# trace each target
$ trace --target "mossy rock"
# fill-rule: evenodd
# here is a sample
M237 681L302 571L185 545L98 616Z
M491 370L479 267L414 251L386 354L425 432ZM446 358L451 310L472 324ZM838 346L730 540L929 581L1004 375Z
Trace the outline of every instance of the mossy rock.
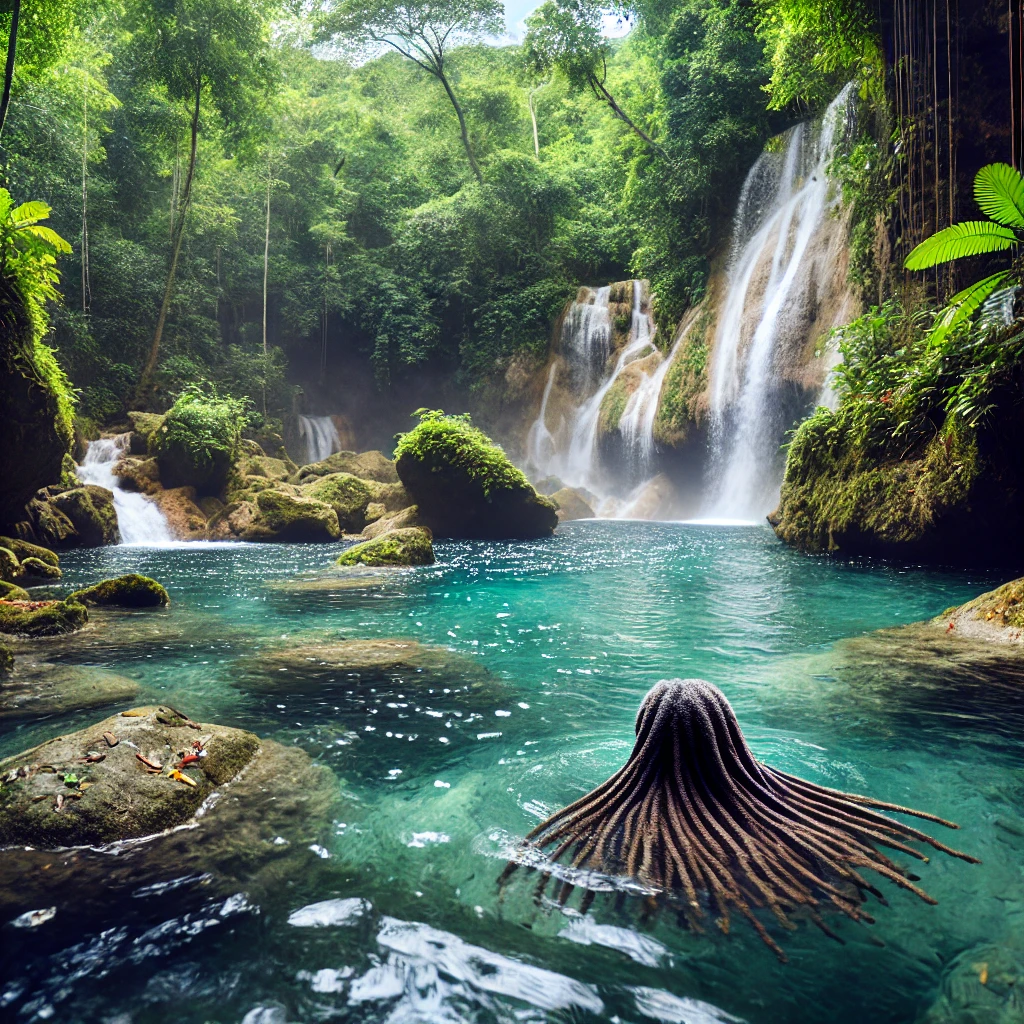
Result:
M329 504L335 511L342 530L351 533L358 533L366 526L366 509L373 496L373 492L366 482L348 473L334 473L318 477L312 482L303 487L304 496Z
M50 498L35 498L26 507L33 535L38 540L53 547L71 546L77 537L74 525L68 516L52 503Z
M69 519L74 529L74 537L67 542L84 547L95 547L118 544L121 538L111 491L96 485L85 485L57 495L51 499L52 505Z
M261 476L273 481L286 481L294 471L293 467L290 463L265 455L260 448L258 455L248 455L239 461L238 465L239 473L242 477L253 476ZM255 442L248 442L255 445Z
M161 584L148 577L134 573L102 581L94 585L74 592L69 599L88 605L130 608L161 607L169 605L170 601L167 591Z
M370 481L368 485L374 502L383 505L386 513L393 513L408 507L414 503L404 486L401 482L389 483L381 483Z
M72 632L81 628L88 622L88 612L85 606L74 598L38 602L30 601L19 601L6 598L0 601L0 633L29 636L51 636Z
M233 779L256 755L260 742L254 734L233 728L194 723L169 707L147 707L113 716L88 728L56 738L0 762L6 778L13 768L17 776L0 790L0 843L42 846L48 848L110 842L159 833L187 822L214 790ZM174 779L167 773L192 747L193 742L200 742L207 755L180 770L189 782ZM164 767L164 772L150 773L137 755ZM103 754L103 761L84 765L82 759L94 751ZM111 748L103 736L110 732L119 742Z
M559 521L568 521L594 518L595 514L593 509L583 494L575 488L565 487L554 493L551 497L558 507L558 515Z
M361 479L383 483L397 483L399 479L394 461L390 460L381 451L374 450L357 454L351 451L336 452L321 462L303 465L295 475L294 482L307 483L310 477L327 475L341 472L348 473Z
M0 547L0 581L8 582L12 582L21 575L21 569L19 560L12 551L4 547Z
M29 593L19 586L11 582L0 580L0 600L23 601L31 601Z
M360 543L342 553L336 561L337 566L352 566L360 564L368 566L395 567L433 564L435 560L429 531L421 527L415 527L388 531L371 540Z
M15 660L13 651L8 645L0 641L0 677L8 675L13 671Z
M437 537L493 539L510 538L528 539L551 535L558 523L554 502L539 495L520 470L513 465L502 450L464 418L428 412L412 431L401 436L396 450L398 475L417 505L421 518Z
M20 566L21 570L21 578L30 578L50 580L59 580L62 576L62 572L59 567L50 564L35 557L27 557L22 559Z
M142 450L136 452L133 445L133 454L155 454L155 451L151 449L150 440L153 434L164 424L165 414L161 414L137 411L127 412L127 417L132 428L133 434L139 437L142 442L138 447Z
M384 515L368 524L361 533L362 537L369 540L380 536L388 532L424 526L417 506L413 505L395 512Z
M256 496L256 504L260 512L255 527L245 539L264 540L274 540L284 542L326 542L339 539L341 532L337 514L330 505L307 498L298 497L266 489Z
M16 538L8 537L0 537L0 547L6 548L13 552L18 559L23 560L27 558L36 558L54 567L59 567L59 559L57 554L48 548Z

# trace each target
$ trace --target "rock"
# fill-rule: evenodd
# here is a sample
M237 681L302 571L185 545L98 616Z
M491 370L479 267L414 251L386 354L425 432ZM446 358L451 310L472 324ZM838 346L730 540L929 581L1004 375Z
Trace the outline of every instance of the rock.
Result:
M557 492L566 488L567 486L559 477L551 475L543 478L536 482L534 485L538 493L547 496L552 496Z
M549 496L558 505L557 514L560 522L565 521L594 518L595 513L581 492L574 488L564 487Z
M364 518L368 524L375 522L381 518L386 514L387 510L386 506L380 502L370 502L367 506L365 511Z
M258 455L250 455L239 461L238 468L241 476L261 476L273 481L285 481L295 472L293 464L280 459L266 456L260 448Z
M348 473L340 472L317 477L310 483L303 487L304 496L329 504L335 511L342 530L349 533L358 533L366 526L366 509L373 495L366 482Z
M14 657L14 653L9 646L0 641L0 677L9 675L13 670L15 661ZM1 689L0 694L5 693Z
M192 487L181 487L161 490L152 497L163 513L171 533L178 540L199 540L207 538L207 516L196 502L196 490Z
M211 496L207 496L199 499L197 503L199 508L208 520L226 507L224 502L218 498Z
M49 636L72 632L79 629L88 622L88 612L84 605L71 598L62 601L52 600L39 602L5 599L0 600L0 633L30 636Z
M356 683L365 688L381 682L400 682L419 689L434 686L454 688L460 685L476 689L490 684L489 675L476 661L438 646L425 645L413 640L391 639L341 641L333 643L301 643L270 649L240 660L238 685L244 688L267 692L317 692L326 685L333 684L350 688Z
M1020 988L1024 980L1024 950L993 944L983 944L964 951L951 962L944 972L939 997L920 1019L920 1024L1024 1024L1024 1010L1020 998Z
M422 526L388 531L371 540L360 543L342 553L336 561L337 566L352 566L358 564L370 566L408 566L433 564L435 560L429 531Z
M122 487L128 490L133 490L150 495L155 494L162 490L159 466L156 458L150 457L143 458L123 457L114 466L113 473L121 482Z
M31 599L27 591L11 582L0 580L0 600L21 601L30 601Z
M623 504L619 514L625 518L648 520L664 520L673 518L677 514L678 502L678 495L670 479L663 473L657 475L645 484L639 493L631 496L631 500Z
M111 491L96 485L84 485L56 495L50 503L70 520L75 534L64 542L84 547L95 547L118 544L121 540Z
M49 546L56 547L68 546L73 543L76 533L73 523L48 497L42 498L36 497L26 506L32 533L35 538Z
M133 573L106 580L75 592L68 598L87 605L120 607L125 608L164 607L170 604L168 592L161 584L148 577Z
M133 432L143 440L145 446L142 453L155 454L155 452L150 450L150 437L164 424L165 414L135 411L126 413Z
M0 581L11 582L18 578L21 574L21 569L19 560L12 551L4 547L0 547Z
M254 525L258 516L258 509L254 502L246 501L236 501L226 505L220 510L211 515L207 523L207 537L211 540L230 540L242 538Z
M348 473L363 480L370 480L382 483L398 483L399 479L394 462L388 459L382 452L375 450L357 454L351 451L343 451L335 453L318 463L309 464L301 467L294 478L296 483L307 483L309 477L326 475L341 472Z
M29 659L21 654L14 669L0 684L0 719L61 714L109 706L119 702L132 700L138 695L139 685L135 680L96 667L45 663Z
M21 571L20 575L21 579L30 578L52 580L58 580L63 576L60 568L35 557L27 557L22 560L20 565Z
M59 559L56 553L42 546L30 543L21 539L8 537L0 537L0 546L9 549L20 561L29 558L36 558L54 567L59 567Z
M362 532L361 536L369 540L382 535L387 532L423 526L417 506L413 505L389 515L385 515L370 523Z
M88 728L59 737L0 762L1 772L24 768L26 773L0 789L0 843L52 847L104 843L153 834L187 822L211 792L233 779L255 757L260 741L250 732L213 725L195 725L167 706L142 708L115 716ZM166 773L196 742L200 741L208 754L181 771L194 785L172 779ZM82 764L82 758L101 748L106 757L98 763ZM102 745L103 732L111 732L121 741L114 748ZM151 774L137 754L167 770ZM68 781L68 773L91 784L83 790ZM52 766L55 772L31 771L31 765ZM58 795L64 798L62 810L55 810Z
M25 518L25 506L39 489L58 482L62 475L64 456L70 452L73 442L69 387L51 351L35 341L34 328L29 313L6 272L0 282L0 434L3 438L0 455L0 526L6 527Z
M554 503L539 495L520 470L513 466L501 449L464 419L429 412L412 431L402 435L397 448L397 472L406 489L416 502L421 518L437 537L476 538L532 538L550 536L558 522Z
M931 622L950 635L1005 644L1024 645L1024 578L1019 578L959 606L948 609Z
M368 485L375 502L383 505L387 513L397 512L410 506L414 503L405 488L400 482L394 483L379 483L370 481Z
M286 542L326 542L338 539L341 532L337 515L331 505L305 498L297 497L274 491L263 491L257 496L258 520L242 535L245 540L272 540Z
M178 398L160 426L150 436L149 450L158 458L162 485L167 488L194 487L199 495L220 495L223 491L240 453L241 407L232 399L221 397L212 389L203 394L187 388Z

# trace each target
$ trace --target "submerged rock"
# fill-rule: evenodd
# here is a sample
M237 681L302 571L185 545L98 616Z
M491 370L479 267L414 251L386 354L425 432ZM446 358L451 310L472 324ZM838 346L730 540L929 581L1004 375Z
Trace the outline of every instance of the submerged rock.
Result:
M402 436L396 449L398 474L407 491L416 502L425 525L438 537L493 539L542 537L552 534L558 522L554 502L539 494L499 447L465 419L428 412L413 430Z
M392 567L434 564L435 559L430 531L421 527L388 530L375 538L356 545L342 553L336 561L337 566L352 566L357 564Z
M549 496L557 504L557 514L559 522L594 518L595 514L593 509L582 492L575 488L563 487Z
M172 709L162 706L142 708L106 719L96 725L47 742L0 762L5 784L0 792L0 843L53 847L109 842L156 833L186 822L215 789L230 781L253 759L259 746L258 737L246 731L192 722ZM172 767L193 752L193 742L199 742L206 754L179 770ZM168 773L178 771L182 779Z
M163 586L151 578L133 573L106 580L73 593L68 600L76 600L85 605L103 605L127 608L139 608L165 606L169 605L169 595Z
M31 601L4 599L0 600L0 633L27 636L49 636L72 632L81 628L88 622L88 612L83 604L71 597L65 600Z
M920 1020L920 1024L1024 1024L1024 1008L1021 1004L1020 991L1024 978L1024 950L993 944L983 944L964 951L952 961L943 974L940 995Z
M16 662L0 684L0 719L60 714L104 707L135 699L139 690L139 683L132 679L97 667L65 665L33 660L31 656L19 655Z

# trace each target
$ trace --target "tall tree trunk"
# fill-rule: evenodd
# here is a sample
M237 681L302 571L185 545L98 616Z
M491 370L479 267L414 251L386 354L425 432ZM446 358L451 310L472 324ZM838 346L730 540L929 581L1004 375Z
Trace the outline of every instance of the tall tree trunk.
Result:
M189 165L177 215L173 224L171 261L161 306L149 354L138 385L136 397L141 398L157 363L162 335L173 292L176 271L190 199L196 164L197 152L198 125L201 93L201 80L197 80L191 122L191 143Z
M83 314L88 313L90 302L90 295L88 237L88 203L87 180L88 138L87 105L88 79L83 78L83 132L82 155L82 219L81 242L81 275L82 309Z
M443 71L438 71L437 76L443 85L450 100L456 112L459 121L463 145L472 170L477 180L482 183L482 175L474 155L469 138L467 126L463 111L454 92L452 87Z
M264 250L263 281L262 308L262 343L264 359L264 384L262 392L263 415L267 416L265 379L268 351L267 328L268 280L270 216L271 210L271 154L268 146L268 165L266 191L265 245Z
M20 12L21 0L14 0L11 17L11 23L8 42L4 80L3 92L0 98L0 133L2 133L9 106L15 63L15 59Z
M537 118L534 103L534 95L537 89L531 89L528 93L528 105L531 118L535 155L539 160L539 142Z

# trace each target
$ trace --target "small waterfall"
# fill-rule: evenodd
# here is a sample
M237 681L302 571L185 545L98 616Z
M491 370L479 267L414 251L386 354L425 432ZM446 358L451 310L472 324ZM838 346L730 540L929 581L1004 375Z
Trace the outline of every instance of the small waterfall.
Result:
M307 464L321 461L342 449L336 425L330 416L299 416L299 434L305 445L305 460Z
M601 503L606 505L627 482L610 478L600 461L599 429L602 403L624 370L639 357L656 353L650 316L642 309L643 283L634 280L631 327L628 339L619 351L610 373L606 368L611 354L610 287L585 292L573 303L563 323L560 350L565 364L555 361L549 372L539 413L527 436L527 465L536 477L554 475L570 486L584 488L596 495ZM630 440L629 447L653 455L653 426L657 408L657 399L668 363L651 375L645 374L637 389L645 394L631 396L619 424L621 430L629 412L628 430L639 439L636 445ZM551 394L563 364L573 393L584 397L553 432L548 423Z
M113 468L125 452L129 437L128 433L89 442L83 463L77 468L77 474L82 483L98 485L112 492L122 544L153 546L168 544L174 541L163 513L149 496L123 489L119 478L114 475Z
M807 341L800 331L802 310L814 306L829 284L823 278L833 270L825 259L813 259L815 243L840 200L826 173L838 135L845 129L852 114L853 86L849 85L832 101L819 125L801 124L787 133L784 153L764 152L746 178L734 222L733 251L714 346L710 385L712 478L707 513L713 517L761 520L776 503L781 475L779 448L788 425L785 386L778 369L779 354Z

